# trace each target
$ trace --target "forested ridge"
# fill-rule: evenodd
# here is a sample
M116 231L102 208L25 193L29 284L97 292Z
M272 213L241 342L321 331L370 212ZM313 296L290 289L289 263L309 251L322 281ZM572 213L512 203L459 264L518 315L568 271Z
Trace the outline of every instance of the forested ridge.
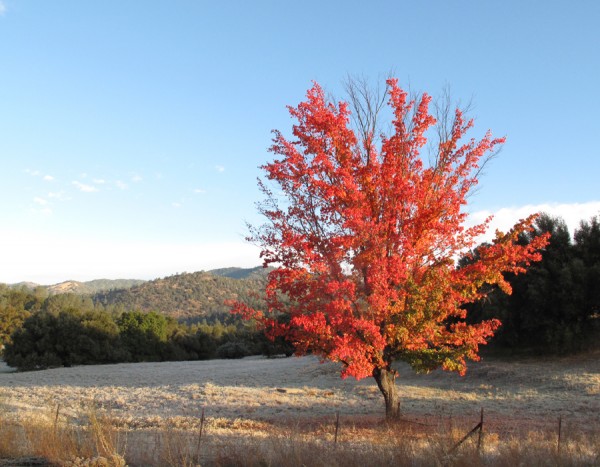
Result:
M128 309L140 310L145 312L154 311L179 319L194 320L199 318L225 314L229 312L228 300L240 300L246 303L257 305L261 303L259 299L265 286L266 271L261 268L248 269L234 268L228 268L206 272L184 273L146 282L127 289L111 290L97 293L93 297L94 302L106 306L118 306Z
M208 272L186 273L146 282L127 289L111 290L95 294L69 293L55 293L48 287L25 285L17 287L0 284L0 344L4 347L3 358L10 365L25 370L82 364L174 360L191 360L215 358L238 358L252 354L265 354L290 353L290 346L269 342L253 325L231 315L225 302L230 299L245 300L258 306L267 272L260 268L248 269L229 268Z

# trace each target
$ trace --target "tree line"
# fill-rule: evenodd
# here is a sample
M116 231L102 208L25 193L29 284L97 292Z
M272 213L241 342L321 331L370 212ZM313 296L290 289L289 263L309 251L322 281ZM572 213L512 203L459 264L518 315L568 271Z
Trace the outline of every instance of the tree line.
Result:
M524 245L536 236L546 232L551 234L549 243L542 252L542 260L529 266L527 274L505 274L506 278L512 289L512 294L508 295L494 289L485 301L468 306L468 319L473 322L493 317L499 319L502 323L491 343L490 348L540 354L574 352L588 349L597 343L600 332L600 219L597 215L586 221L581 221L572 238L564 219L543 214L534 222L533 230L521 236L519 240Z
M107 307L94 303L90 297L74 294L64 294L49 296L41 288L31 291L24 288L14 289L0 284L0 341L3 345L3 358L7 364L22 370L31 370L74 365L128 362L199 360L215 358L239 358L254 354L270 355L286 351L268 340L249 323L217 315L189 324L157 312L125 311L119 306Z

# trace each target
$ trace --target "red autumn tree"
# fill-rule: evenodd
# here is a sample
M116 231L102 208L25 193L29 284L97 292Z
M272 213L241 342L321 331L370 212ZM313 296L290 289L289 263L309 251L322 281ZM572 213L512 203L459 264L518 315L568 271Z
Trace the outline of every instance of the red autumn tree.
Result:
M469 325L462 305L485 298L485 284L498 286L510 294L510 287L503 277L504 272L521 273L529 263L540 259L538 251L548 240L542 235L526 245L517 244L519 234L529 229L535 216L522 220L507 234L497 232L493 243L479 248L465 267L457 267L456 260L474 248L477 237L485 231L489 222L466 228L467 214L463 211L467 195L476 184L479 165L504 138L494 139L489 132L479 141L462 139L472 125L457 109L451 124L442 129L428 110L431 98L424 93L417 102L409 101L406 94L393 79L387 80L387 94L393 115L392 134L376 136L372 130L359 132L360 138L351 130L349 105L330 103L317 83L307 92L307 100L288 111L297 122L293 128L293 141L276 131L271 150L277 158L263 167L270 184L258 182L267 199L258 207L269 222L253 230L250 240L261 244L264 265L276 266L268 275L265 310L256 310L238 303L233 310L261 323L269 337L283 336L294 345L297 356L309 353L343 364L342 377L374 377L383 395L388 418L397 414L398 406L393 361L405 361L418 371L429 371L439 367L465 374L467 359L478 360L478 350L501 324L497 319ZM428 131L442 135L429 164L419 155L427 140Z

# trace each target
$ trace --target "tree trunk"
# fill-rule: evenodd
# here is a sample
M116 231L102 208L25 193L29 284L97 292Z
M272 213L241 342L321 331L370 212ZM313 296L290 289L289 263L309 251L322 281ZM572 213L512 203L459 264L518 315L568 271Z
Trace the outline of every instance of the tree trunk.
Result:
M373 376L385 400L386 412L386 416L387 420L399 417L400 413L400 402L396 390L395 382L396 372L387 368L375 368L373 371Z

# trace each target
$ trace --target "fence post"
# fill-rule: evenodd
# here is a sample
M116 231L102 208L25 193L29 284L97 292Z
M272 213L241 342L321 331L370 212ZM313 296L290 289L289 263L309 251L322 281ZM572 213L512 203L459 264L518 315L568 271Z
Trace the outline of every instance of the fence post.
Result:
M60 404L57 404L54 421L53 430L55 435L56 435L58 426L59 418Z
M561 448L562 428L562 415L559 415L558 422L558 429L557 448L557 453L559 457L561 453Z
M458 442L457 442L449 452L450 453L454 452L459 446L471 436L475 434L475 432L479 431L478 444L478 451L480 450L483 442L483 408L481 408L480 422L470 431Z
M199 459L201 443L202 439L204 425L205 419L205 409L203 406L202 408L199 431L198 436L198 441L196 449L196 461L199 462L198 459Z
M477 447L478 452L481 453L482 448L483 444L483 432L484 414L484 410L482 406L481 410L479 427L479 431Z
M336 414L335 434L334 439L334 443L337 447L338 434L339 428L339 411L337 411Z

